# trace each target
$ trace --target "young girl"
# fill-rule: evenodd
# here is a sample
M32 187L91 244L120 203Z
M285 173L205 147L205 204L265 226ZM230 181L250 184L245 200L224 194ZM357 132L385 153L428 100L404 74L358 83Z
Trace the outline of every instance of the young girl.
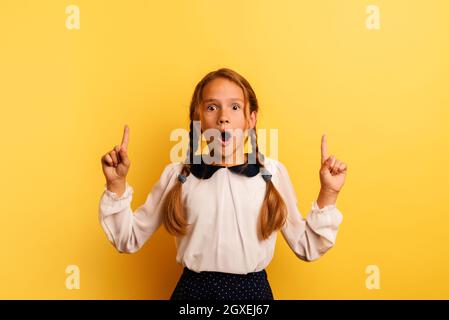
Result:
M206 75L196 86L190 105L190 139L188 155L184 162L168 163L143 204L133 212L131 208L133 189L125 180L131 163L127 155L129 128L125 126L122 143L101 158L103 172L106 178L105 188L100 200L99 209L100 222L109 240L120 253L133 253L140 249L162 223L170 234L175 236L177 252L176 261L184 266L183 272L172 294L170 299L245 299L272 300L273 296L265 269L273 257L278 229L296 256L304 261L312 261L319 258L335 244L338 228L342 220L342 215L335 205L337 197L343 185L347 171L347 164L327 155L326 135L322 135L321 146L320 192L306 219L302 218L297 206L297 198L285 166L277 160L264 156L259 152L255 127L259 107L256 95L247 80L233 70L222 68ZM198 143L197 138L207 130L218 130L220 134L217 139L205 137L215 160L206 162L203 155L197 153ZM242 153L248 138L251 142L252 153ZM242 139L238 139L237 130L245 133ZM199 121L201 132L193 125ZM238 158L239 151L245 156Z

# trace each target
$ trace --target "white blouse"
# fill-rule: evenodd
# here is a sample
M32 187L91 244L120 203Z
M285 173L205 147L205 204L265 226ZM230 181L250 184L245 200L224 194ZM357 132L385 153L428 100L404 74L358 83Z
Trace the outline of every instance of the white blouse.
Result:
M196 272L207 271L216 271L239 274L261 271L269 264L274 254L277 232L273 232L269 238L261 241L257 235L258 218L266 190L266 183L259 172L255 177L248 177L223 167L219 169L208 179L199 179L191 173L182 185L182 196L186 211L188 224L192 224L189 234L181 237L175 237L177 251L176 262ZM161 201L174 184L178 182L177 174L181 172L182 162L168 164L163 171L158 182L154 185L145 202L133 212L131 206L133 189L127 182L125 192L120 197L105 187L99 203L99 218L101 225L109 240L120 253L133 253L139 250L158 228L162 223ZM281 230L282 235L298 258L307 261L317 260L335 244L338 229L343 217L335 205L328 205L320 209L314 200L306 219L301 216L297 204L297 197L285 166L277 160L265 156L265 167L272 175L272 182L286 203L288 214L286 223Z

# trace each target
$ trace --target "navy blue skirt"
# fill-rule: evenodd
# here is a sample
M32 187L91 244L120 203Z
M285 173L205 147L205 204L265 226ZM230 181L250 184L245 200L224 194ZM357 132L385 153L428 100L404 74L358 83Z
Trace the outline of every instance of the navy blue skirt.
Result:
M265 269L258 272L253 272L246 274L237 274L207 271L196 272L184 267L183 272L171 296L170 300L274 300L271 287L269 283Z

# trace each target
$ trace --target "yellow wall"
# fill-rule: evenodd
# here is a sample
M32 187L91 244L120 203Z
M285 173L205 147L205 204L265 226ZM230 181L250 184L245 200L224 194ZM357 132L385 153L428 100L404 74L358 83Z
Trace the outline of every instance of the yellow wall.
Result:
M124 123L131 127L129 152L132 163L128 181L135 189L132 209L142 204L169 159L171 129L188 126L188 105L195 84L208 72L223 66L235 69L249 79L260 99L261 111L258 128L279 128L279 159L287 166L298 195L300 212L305 216L319 191L320 134L327 132L329 151L349 164L348 178L337 203L345 217L335 247L320 260L309 264L297 259L279 233L275 256L267 271L276 299L356 298L369 299L408 298L449 298L449 214L447 198L449 191L449 136L447 127L449 118L449 2L445 0L411 1L364 1L360 0L322 1L209 0L173 1L44 1L4 0L0 2L0 45L1 167L0 298L78 299L107 298L168 299L180 275L181 267L175 263L175 240L161 227L138 253L131 255L118 254L109 243L98 222L98 203L104 183L99 157L120 142ZM80 290L67 290L65 269L69 264L80 267ZM366 28L366 7L372 3L380 8L380 30ZM80 8L80 29L67 29L65 8L72 3ZM380 269L380 289L367 289L365 267L375 265Z

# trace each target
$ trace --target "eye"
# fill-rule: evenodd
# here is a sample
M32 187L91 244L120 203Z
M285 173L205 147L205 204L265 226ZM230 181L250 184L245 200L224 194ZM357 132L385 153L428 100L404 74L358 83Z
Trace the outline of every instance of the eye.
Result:
M234 104L233 106L233 110L239 110L241 108L239 104Z
M208 111L213 111L217 109L217 106L213 104L211 106L210 104L207 108Z

